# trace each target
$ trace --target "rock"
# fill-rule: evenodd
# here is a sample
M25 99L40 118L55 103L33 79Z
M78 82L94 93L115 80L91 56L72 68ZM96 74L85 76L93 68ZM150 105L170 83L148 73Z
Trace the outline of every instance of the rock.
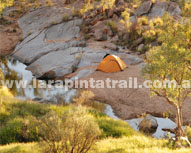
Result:
M71 80L75 80L76 78L80 79L88 76L94 72L95 72L95 70L90 68L86 68L81 70L73 77L69 79Z
M174 2L170 2L170 7L169 5L168 12L171 14L169 15L176 16L180 16L181 14L181 10L178 4Z
M130 50L120 46L118 48L118 52L121 53L130 54Z
M94 66L96 67L107 53L116 55L122 57L127 64L133 64L143 62L139 58L132 55L127 56L127 54L122 52L120 53L116 53L117 47L112 43L107 46L108 49L104 49L90 48L86 47L86 43L80 39L80 26L82 23L82 19L77 19L66 22L58 23L60 24L49 25L49 22L44 19L50 20L46 17L42 17L42 15L46 15L50 11L45 8L41 8L28 14L20 19L20 23L23 23L22 30L26 33L32 30L31 34L27 36L21 43L17 45L14 52L12 56L24 63L28 65L26 69L32 72L34 76L40 79L53 79L61 77L66 77L67 75L75 73L77 70L84 68L83 70L78 71L74 76L81 77L85 77L93 73L96 69L89 69L83 67L90 66ZM92 31L95 36L97 40L105 40L110 33L109 29L103 21L99 21L92 27ZM36 15L43 18L43 19L36 18L31 15ZM29 21L35 23L31 23L35 26L29 25ZM52 10L54 15L55 11L56 10ZM42 12L43 9L46 12ZM53 16L49 14L50 17Z
M81 24L82 20L78 19L79 20L75 20L60 24L52 26L49 28L42 31L37 31L33 33L29 36L24 39L21 43L17 45L14 52L13 51L13 56L18 59L22 62L26 64L30 64L36 60L40 57L53 51L59 50L62 49L66 49L70 47L77 47L83 44L82 43L81 41L72 41L72 39L78 37L79 35L80 30L79 25Z
M115 13L112 18L113 21L117 21L119 18Z
M26 69L30 71L38 78L44 79L44 78L48 79L52 79L56 77L63 76L65 75L73 72L79 63L81 59L79 58L83 50L81 49L83 48L74 47L63 50L61 50L54 52L52 52L48 54L43 56L37 60L33 63L29 65ZM48 76L43 74L48 74L49 71L51 75ZM51 61L53 62L50 62ZM50 72L51 71L53 72Z
M145 38L142 37L138 38L138 39L134 41L134 45L136 46L143 42L145 40L143 39Z
M111 18L112 18L112 17L114 13L114 12L111 8L108 12L108 17Z
M139 127L139 131L143 132L147 134L152 134L156 132L158 125L157 120L151 115L147 115L140 123L138 127Z
M124 5L125 3L125 1L123 0L119 0L118 3L118 5Z
M44 29L44 28L56 23L60 23L62 20L62 14L59 9L52 7L44 7L37 9L31 12L30 12L22 17L22 18L18 20L19 25L23 32L23 36L24 38L30 33L32 33L36 31Z
M68 22L59 24L51 27L46 31L45 32L46 37L44 38L47 40L60 41L64 42L72 40L71 39L79 37L80 27L78 27L82 24L82 20L80 19L76 19L78 20L73 20Z
M78 68L81 68L87 66L96 66L100 63L104 56L108 53L113 53L109 50L103 50L105 49L101 50L88 48L86 48L84 53L83 54L80 62L78 66Z
M115 5L119 6L120 5L124 5L125 3L125 1L123 0L116 0L115 3Z
M91 24L92 26L99 22L100 20L100 19L96 17L96 18L92 20L91 18L90 22L90 26Z
M118 16L122 15L120 14L125 11L125 5L123 6L119 6L114 9L114 13L118 15Z
M137 19L135 16L131 16L130 19L131 22L134 23L138 20Z
M96 31L94 30L98 29L102 28L102 27L106 24L102 21L100 21L96 23L92 28L92 30Z
M139 64L143 62L143 59L140 58L134 55L127 54L121 53L117 54L117 56L118 56L128 65L135 65Z
M117 51L118 49L118 48L115 44L111 43L106 43L104 47L109 49L112 50Z
M162 17L167 10L168 8L168 2L163 1L165 2L157 1L152 8L151 11L148 16L151 17Z
M158 43L158 41L155 41L151 43L151 45L152 47L160 45Z
M109 31L107 26L105 26L105 23L101 21L97 22L92 28L92 30L95 32L93 34L96 40L99 41L107 40L107 34L106 36L107 32L108 31Z
M16 8L12 7L10 7L6 8L3 12L3 16L11 16L20 12L20 10Z
M103 33L104 32L100 30L96 30L94 34L95 39L98 41L102 41L107 40L107 35Z
M115 35L113 38L112 37L110 41L113 42L117 42L119 39L118 35Z
M152 5L152 0L149 0L144 2L143 1L142 5L135 10L135 14L136 16L140 16L145 14L148 13Z
M137 48L138 51L142 51L144 47L144 44L140 44Z

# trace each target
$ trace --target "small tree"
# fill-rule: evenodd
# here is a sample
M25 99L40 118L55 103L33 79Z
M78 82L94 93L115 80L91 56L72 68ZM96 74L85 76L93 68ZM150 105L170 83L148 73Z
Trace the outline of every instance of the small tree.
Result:
M54 113L48 115L43 118L39 127L40 133L42 134L41 137L46 146L47 146L45 152L58 153L87 153L95 142L96 140L100 134L100 130L98 126L95 122L93 117L88 114L85 108L78 106L78 108L75 108L64 114L63 118L60 117Z
M188 18L184 18L180 21L174 20L170 15L165 15L164 18L163 26L156 30L158 34L159 38L158 39L161 44L160 46L154 47L150 50L148 56L146 60L146 64L144 70L145 76L152 81L158 80L163 83L169 80L173 82L171 86L167 84L159 85L155 87L151 84L151 92L156 95L157 95L166 99L166 101L176 109L176 116L177 130L178 128L177 134L177 138L180 138L186 136L185 132L183 128L183 122L182 109L184 102L189 95L190 97L191 91L190 82L184 80L190 80L191 76L191 68L190 70L191 62L191 23Z

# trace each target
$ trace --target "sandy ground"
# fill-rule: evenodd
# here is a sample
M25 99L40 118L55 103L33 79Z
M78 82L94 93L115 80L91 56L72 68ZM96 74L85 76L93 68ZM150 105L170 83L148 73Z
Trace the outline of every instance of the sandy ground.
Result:
M144 113L148 113L154 115L154 116L163 117L164 113L168 114L170 118L175 119L175 112L173 107L166 102L163 98L155 96L150 98L150 94L149 89L144 88L138 89L133 89L129 88L125 89L118 88L112 89L106 88L108 89L88 89L94 92L96 96L96 100L106 103L111 105L116 115L125 120L134 118ZM105 80L109 78L113 80L127 80L127 82L129 82L129 78L132 77L137 77L138 81L138 84L142 84L144 80L141 73L141 65L128 65L128 68L124 71L117 73L105 73L98 71L94 72L94 73L85 79L90 80L88 79L93 78L96 80ZM187 99L187 100L184 105L183 110L184 123L187 124L191 123L191 104L190 99Z
M18 17L10 17L6 16L5 15L4 20L0 19L0 56L5 56L11 54L14 50L14 49L19 42L20 41L22 40L22 34L21 30L18 25L17 20Z

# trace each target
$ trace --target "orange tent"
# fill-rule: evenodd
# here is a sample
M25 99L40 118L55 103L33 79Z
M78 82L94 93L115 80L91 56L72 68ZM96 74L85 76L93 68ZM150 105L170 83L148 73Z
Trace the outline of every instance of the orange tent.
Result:
M110 72L119 72L123 70L127 67L123 60L121 60L118 56L112 55L107 54L104 58L100 63L98 66L97 70L98 70L109 73Z

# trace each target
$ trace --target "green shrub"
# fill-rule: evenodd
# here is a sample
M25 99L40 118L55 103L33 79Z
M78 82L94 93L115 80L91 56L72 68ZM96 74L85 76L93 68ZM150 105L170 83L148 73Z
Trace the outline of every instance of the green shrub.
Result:
M100 134L100 130L98 126L94 120L93 116L90 116L87 112L87 110L82 107L79 106L74 109L70 110L67 112L65 114L62 118L53 112L48 114L41 119L40 124L40 128L39 128L41 135L42 140L44 143L46 147L47 145L45 152L58 153L63 152L70 153L68 152L77 153L87 153L92 146L93 145Z
M6 144L16 142L27 142L38 141L39 139L38 133L37 122L35 118L33 117L29 117L24 119L22 118L16 118L10 121L4 126L0 128L0 144Z
M188 125L186 128L186 133L190 142L191 142L191 129Z
M62 19L63 22L65 22L69 20L69 18L68 14L63 14Z
M120 120L114 120L108 117L103 117L105 118L101 117L103 118L99 118L97 121L100 128L101 129L103 130L101 137L102 138L109 137L111 137L109 136L114 137L131 136L136 133L135 132L128 124L128 123L125 122Z
M118 32L118 28L116 23L115 22L110 20L110 21L107 22L107 24L111 29L114 35L115 34Z
M72 12L72 16L75 17L82 17L80 10L77 9L73 9Z

